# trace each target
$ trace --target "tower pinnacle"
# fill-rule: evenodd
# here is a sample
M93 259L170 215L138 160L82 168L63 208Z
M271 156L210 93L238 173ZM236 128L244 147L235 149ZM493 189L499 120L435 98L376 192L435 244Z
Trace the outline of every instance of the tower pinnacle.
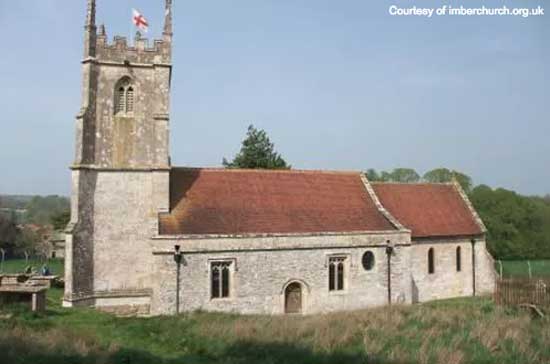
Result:
M97 36L96 19L96 0L88 0L87 5L87 10L85 27L84 52L84 58L91 57L95 57L96 53L96 40Z
M86 22L85 26L88 27L95 27L96 9L96 1L94 0L88 0L87 11Z
M170 36L170 38L173 34L172 23L172 0L166 0L165 11L165 21L163 34L166 36Z

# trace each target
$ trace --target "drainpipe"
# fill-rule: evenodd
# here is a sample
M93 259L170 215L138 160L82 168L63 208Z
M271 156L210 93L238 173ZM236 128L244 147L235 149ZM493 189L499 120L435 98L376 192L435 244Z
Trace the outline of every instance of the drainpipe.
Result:
M475 245L476 241L475 239L471 239L472 251L472 277L473 287L472 285L473 292L472 296L476 296L476 270L475 251Z
M176 315L180 314L179 313L180 302L180 270L183 254L180 249L180 245L175 245L174 248L174 260L176 263L176 268L177 266L176 273Z
M388 297L388 304L390 305L392 304L391 295L391 255L393 254L394 248L391 244L389 240L387 240L386 254L387 256L387 277Z

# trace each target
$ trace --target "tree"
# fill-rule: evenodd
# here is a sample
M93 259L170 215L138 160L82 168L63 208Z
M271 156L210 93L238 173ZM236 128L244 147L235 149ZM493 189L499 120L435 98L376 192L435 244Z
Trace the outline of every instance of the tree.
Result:
M69 222L70 218L70 211L66 210L67 211L62 211L52 216L50 221L52 225L54 230L64 230Z
M374 169L368 169L365 173L368 180L372 182L391 182L412 183L417 182L421 179L417 172L413 169L407 168L397 168L390 172L382 171L379 173Z
M381 177L376 170L371 168L372 169L369 169L365 172L364 173L369 181L373 182L380 181L381 181Z
M496 258L503 259L525 259L550 258L550 207L539 198L522 196L512 191L501 189L492 190L489 186L481 185L473 189L470 195L470 199L488 229L487 241L489 249Z
M473 183L472 179L467 175L460 172L454 170L450 170L446 168L439 168L426 172L422 178L427 182L436 183L440 183L451 182L455 180L460 184L462 188L466 193L470 193L472 189Z
M418 173L413 169L407 168L396 168L391 172L389 177L391 181L395 182L410 183L414 183L419 181L420 177Z
M6 216L0 213L0 247L6 250L8 254L11 254L15 248L18 237L19 232L16 226L15 222L10 216Z
M48 196L44 197L40 196L34 196L27 204L26 222L41 225L45 225L50 224L52 216L57 215L70 209L70 203L68 198L59 196Z
M223 158L223 165L227 168L269 169L289 169L291 168L281 156L281 155L275 152L274 145L270 140L265 131L256 129L253 125L249 125L246 137L243 141L241 149L231 162L230 162Z
M35 254L36 246L41 242L40 236L38 231L30 227L24 226L20 231L16 244L15 249L15 253L19 255L24 255L26 256Z

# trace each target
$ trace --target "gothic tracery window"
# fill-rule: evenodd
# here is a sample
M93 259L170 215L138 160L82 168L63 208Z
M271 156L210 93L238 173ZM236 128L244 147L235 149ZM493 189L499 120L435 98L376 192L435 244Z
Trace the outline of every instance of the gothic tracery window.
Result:
M134 109L134 99L135 93L130 78L124 77L117 83L117 87L115 89L115 115L127 115L133 113Z
M226 298L230 296L230 277L231 261L224 261L222 262L211 262L211 298Z
M339 291L344 290L345 260L347 259L344 257L330 257L329 260L329 291Z

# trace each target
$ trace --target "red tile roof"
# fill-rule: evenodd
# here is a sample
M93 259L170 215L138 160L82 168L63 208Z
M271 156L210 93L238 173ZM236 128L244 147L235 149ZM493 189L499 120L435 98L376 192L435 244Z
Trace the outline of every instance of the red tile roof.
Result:
M395 230L394 226L381 214L372 201L358 173L345 172L244 170L204 169L194 169L174 168L171 172L170 180L171 190L171 213L160 217L160 235L191 234L299 233L372 231Z
M412 230L412 237L459 236L479 235L483 232L476 222L472 213L454 185L450 184L407 184L385 183L372 183L373 187L381 203L401 224Z

